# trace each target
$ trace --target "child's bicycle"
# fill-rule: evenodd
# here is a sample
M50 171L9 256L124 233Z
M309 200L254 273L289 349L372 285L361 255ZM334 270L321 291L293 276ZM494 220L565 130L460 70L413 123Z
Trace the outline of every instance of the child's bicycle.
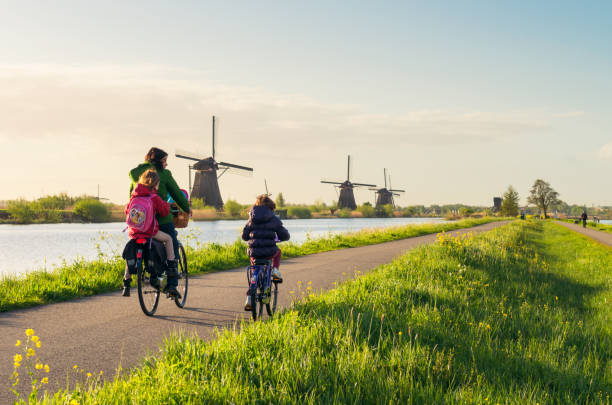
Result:
M160 295L166 286L167 280L167 275L163 265L165 257L165 251L162 243L151 239L136 239L136 264L137 284L139 301L142 311L148 316L152 316L156 311L159 301ZM188 270L185 252L183 245L180 242L178 247L179 253L177 260L178 282L177 289L181 296L180 298L166 294L167 297L172 299L179 308L183 308L186 302L188 287Z
M268 316L272 317L276 311L278 292L278 284L282 283L282 280L272 279L271 275L272 267L272 262L268 259L255 259L254 264L247 267L247 278L249 285L249 293L251 300L251 309L253 320L261 319L263 314L263 306L265 305Z

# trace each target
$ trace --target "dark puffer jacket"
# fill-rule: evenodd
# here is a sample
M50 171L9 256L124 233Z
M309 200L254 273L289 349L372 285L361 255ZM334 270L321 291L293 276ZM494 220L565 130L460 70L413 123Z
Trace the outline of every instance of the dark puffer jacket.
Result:
M274 255L277 251L276 240L278 236L278 241L287 241L290 237L288 230L284 228L281 221L274 213L271 209L265 206L254 206L249 213L249 219L243 230L242 239L248 242L248 248L247 252L249 257L258 258L268 258Z

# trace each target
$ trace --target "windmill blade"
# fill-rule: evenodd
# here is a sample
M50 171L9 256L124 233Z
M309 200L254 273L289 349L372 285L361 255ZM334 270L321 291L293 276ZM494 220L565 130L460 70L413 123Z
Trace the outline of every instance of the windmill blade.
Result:
M238 176L252 178L254 172L245 170L233 168L234 167L224 166L220 166L217 172L217 178L219 178L225 174L238 175Z
M396 193L392 193L392 195L397 196L402 196L400 194Z
M216 154L217 146L218 130L218 126L219 118L218 118L214 116L212 118L212 158L214 159Z
M341 182L335 182L331 181L321 180L321 183L331 184L340 185L344 183Z
M379 189L377 188L369 188L369 190L379 192Z
M218 164L220 167L222 166L235 169L242 170L246 171L253 172L253 168L248 167L239 165L237 165L225 162L218 162Z
M373 184L357 183L353 183L351 184L355 186L371 187L375 187L377 186Z
M389 189L389 191L394 192L406 192L405 190L397 189Z
M204 159L208 157L204 155L196 152L195 153L180 149L176 149L175 151L175 155L176 157L195 161L199 161Z
M270 194L268 188L267 184L267 180L265 179L264 179L266 194L267 196L271 196L271 192Z
M351 182L350 181L350 175L353 170L353 160L352 160L350 155L348 155L347 172L347 181Z

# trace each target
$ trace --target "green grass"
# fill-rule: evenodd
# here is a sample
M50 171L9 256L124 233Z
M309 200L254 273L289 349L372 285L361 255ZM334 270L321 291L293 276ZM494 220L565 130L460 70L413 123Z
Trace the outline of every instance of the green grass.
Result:
M124 261L119 257L107 257L101 256L98 260L90 261L79 260L59 266L52 271L35 271L22 276L3 276L0 280L0 312L57 302L108 292L121 287L124 270ZM366 230L350 234L335 235L309 240L301 244L283 243L281 247L284 257L293 257L337 249L361 246L417 236L473 226L497 220L499 218L482 218L443 224L434 224L414 225L374 230ZM198 245L194 248L188 248L187 253L190 275L234 268L248 264L248 258L246 254L246 245L239 240L232 244L223 244L211 243Z
M73 399L85 404L307 403L498 404L609 404L612 388L612 298L611 249L553 223L541 221L518 221L478 237L451 238L443 235L435 245L421 247L364 276L358 277L323 295L311 295L267 323L245 321L238 329L219 331L217 339L209 342L190 336L175 336L166 341L159 356L146 358L138 369L108 382L79 385L76 390L57 393L41 402L57 404Z

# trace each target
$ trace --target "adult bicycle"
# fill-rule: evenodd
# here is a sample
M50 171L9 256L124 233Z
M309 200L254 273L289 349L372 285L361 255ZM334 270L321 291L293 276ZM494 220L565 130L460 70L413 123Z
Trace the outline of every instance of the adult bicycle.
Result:
M247 267L247 278L249 285L249 294L251 301L251 309L253 320L261 319L263 315L263 307L265 306L268 316L272 317L276 311L278 294L278 284L282 283L282 280L273 279L271 275L272 269L272 261L268 259L255 259L254 263Z
M171 298L179 308L183 308L186 302L188 290L188 269L186 256L184 246L179 242L178 248L179 254L177 260L178 282L177 289L180 294L180 298L164 292L167 282L167 275L165 265L165 249L162 243L152 239L137 239L135 243L137 244L136 257L137 279L137 284L139 301L142 311L148 316L153 316L159 303L160 294L164 293L167 298Z

